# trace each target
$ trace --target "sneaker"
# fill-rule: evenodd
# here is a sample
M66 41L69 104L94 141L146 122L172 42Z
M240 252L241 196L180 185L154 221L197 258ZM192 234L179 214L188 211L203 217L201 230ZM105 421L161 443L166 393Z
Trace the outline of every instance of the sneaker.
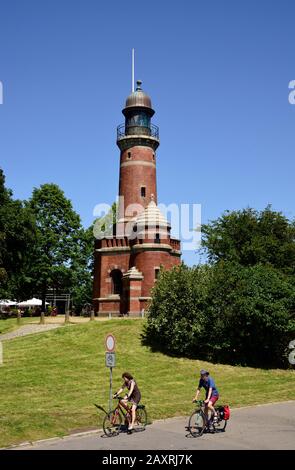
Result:
M218 422L218 418L217 415L214 415L213 419L213 423L217 423Z

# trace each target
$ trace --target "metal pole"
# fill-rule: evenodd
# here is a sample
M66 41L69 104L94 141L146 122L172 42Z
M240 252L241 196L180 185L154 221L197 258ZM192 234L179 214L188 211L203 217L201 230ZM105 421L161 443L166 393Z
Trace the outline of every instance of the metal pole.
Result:
M134 47L132 50L132 92L134 92Z
M110 390L109 405L109 410L111 413L112 407L112 367L110 367Z

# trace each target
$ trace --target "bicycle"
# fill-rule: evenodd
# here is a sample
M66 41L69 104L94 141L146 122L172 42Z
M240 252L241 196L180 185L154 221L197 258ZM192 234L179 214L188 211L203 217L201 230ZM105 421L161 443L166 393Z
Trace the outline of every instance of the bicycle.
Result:
M190 433L193 437L200 437L205 431L214 433L217 432L224 432L227 425L227 420L224 419L224 406L216 406L215 410L217 414L217 420L215 423L212 418L208 419L205 410L205 402L201 400L193 400L198 406L195 411L191 414L187 428Z
M106 415L103 422L103 428L104 432L107 437L112 437L118 435L122 430L122 422L124 418L125 429L131 423L132 419L131 411L131 407L128 406L127 411L120 401L124 398L117 396L118 402L116 407L112 411L108 412L102 407L96 404L94 404L97 408L103 411ZM147 424L147 413L145 407L145 405L139 404L136 410L136 419L135 424L136 426L135 431L143 431Z

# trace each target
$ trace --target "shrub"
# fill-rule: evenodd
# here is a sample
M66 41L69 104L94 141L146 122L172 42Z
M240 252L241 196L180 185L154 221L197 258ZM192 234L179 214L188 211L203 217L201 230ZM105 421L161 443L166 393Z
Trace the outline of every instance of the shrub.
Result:
M144 334L144 341L155 348L159 348L174 354L190 355L192 351L197 352L200 346L199 338L204 335L206 322L205 315L205 306L207 302L208 278L210 275L210 268L206 266L194 268L189 268L184 265L180 265L168 271L161 271L152 293L152 300L148 310L148 320Z
M281 366L287 364L286 355L286 349L290 341L295 338L295 289L289 278L278 271L268 266L258 265L246 268L229 263L219 263L213 268L214 274L211 278L209 301L207 307L208 317L211 323L208 323L205 348L207 358L217 360L250 365L269 366Z
M285 366L289 363L286 358L286 349L290 340L295 339L295 287L290 278L271 267L259 265L246 267L228 262L220 262L214 266L201 266L189 268L182 265L169 271L162 271L152 293L152 299L148 312L147 323L144 334L145 343L173 354L195 357L211 361L235 363L246 365L275 366Z

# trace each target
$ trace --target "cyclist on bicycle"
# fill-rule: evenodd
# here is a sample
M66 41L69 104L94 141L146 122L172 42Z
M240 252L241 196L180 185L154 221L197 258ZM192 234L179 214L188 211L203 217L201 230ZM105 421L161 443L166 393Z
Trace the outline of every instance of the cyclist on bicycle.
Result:
M208 410L212 411L211 412L211 421L213 418L213 422L217 422L217 414L214 408L214 405L219 398L219 394L218 390L215 385L215 383L213 379L210 375L208 371L202 369L200 372L200 377L199 384L197 390L196 395L193 401L197 400L202 386L206 392L206 398L204 402L205 404L205 412L208 420Z
M133 432L136 416L136 409L141 399L141 394L139 389L132 375L125 371L122 375L124 382L121 388L117 392L114 396L115 399L126 387L128 391L122 400L120 400L125 409L128 409L128 402L132 404L132 420L131 425L129 422L128 431Z

